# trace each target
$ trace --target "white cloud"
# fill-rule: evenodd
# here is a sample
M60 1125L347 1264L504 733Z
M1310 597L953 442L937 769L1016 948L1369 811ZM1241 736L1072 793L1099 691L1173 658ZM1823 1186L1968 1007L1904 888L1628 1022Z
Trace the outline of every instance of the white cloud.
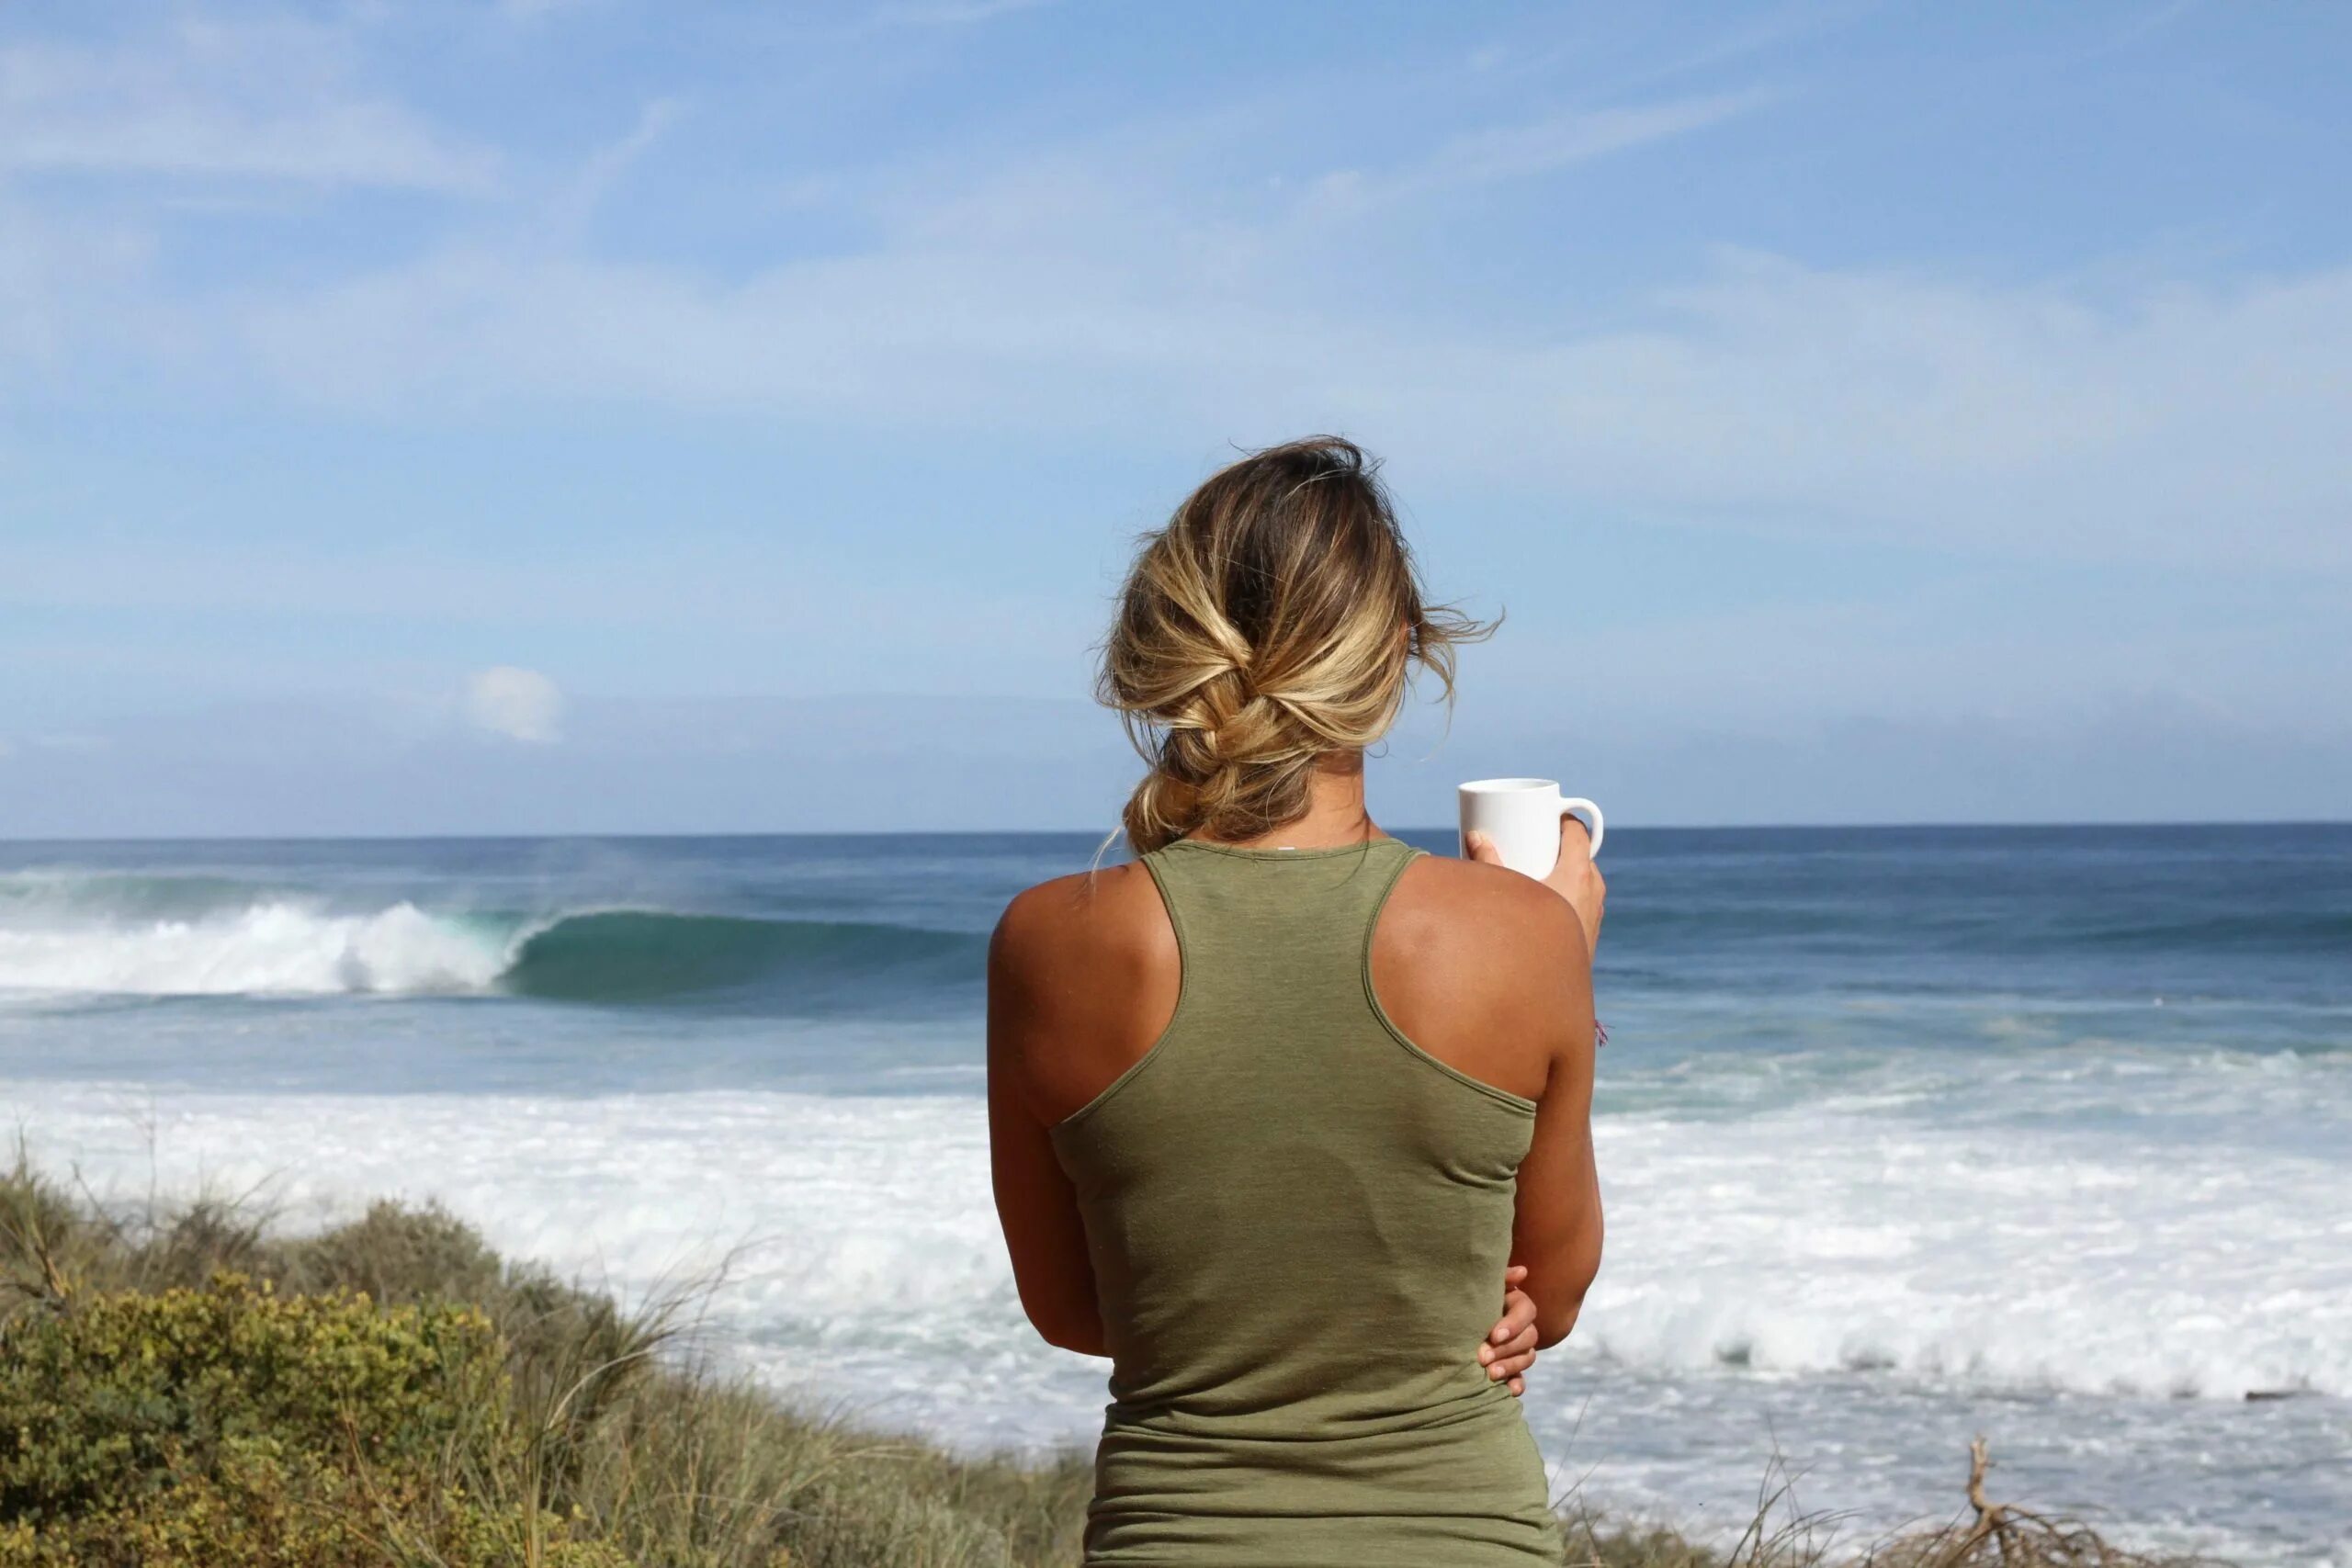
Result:
M1435 321L1349 319L1282 309L1271 296L1136 276L1048 250L941 244L780 267L734 286L670 270L466 250L305 297L257 302L234 320L239 352L298 396L390 409L426 402L590 401L768 409L831 422L1047 432L1107 431L1142 440L1175 428L1246 441L1340 424L1420 468L1559 496L1741 526L2034 556L2352 565L2352 458L2339 435L2352 422L2352 268L2222 288L2097 298L2065 283L1994 286L1917 275L1814 269L1780 258L1729 254L1701 280L1652 296L1637 324L1587 331L1532 320L1510 339Z
M462 702L469 723L487 733L526 743L542 744L560 740L564 698L555 682L538 671L510 666L496 666L478 671L467 678Z
M569 183L569 188L558 197L547 227L558 232L575 233L610 192L628 176L634 165L665 135L679 117L683 107L679 99L661 96L643 105L632 129L626 136L589 155Z
M1058 0L900 0L879 6L874 16L881 22L939 26L957 26L982 22L1057 4Z
M0 48L0 169L96 174L135 173L481 193L492 185L495 162L487 152L458 142L351 79L348 40L334 33L299 25L189 22L138 45L104 51L34 42Z
M1380 274L1381 241L1428 218L1415 203L1472 185L1526 178L1727 122L1771 100L1736 89L1448 134L1349 179L1284 186L1259 155L1330 102L1185 110L1022 156L956 150L801 184L844 193L861 243L763 267L600 259L582 216L673 123L671 105L654 100L628 137L590 157L535 222L470 223L396 264L261 287L178 290L150 276L132 240L45 222L0 223L0 343L67 376L155 366L203 392L401 414L597 404L755 412L837 426L1115 437L1158 450L1342 426L1417 473L1543 494L1564 507L1786 534L1866 538L2022 558L2351 567L2352 265L2222 284L2131 286L1825 265L1728 249L1630 299L1532 292L1509 310Z
M1326 176L1316 187L1317 200L1335 208L1358 208L1419 197L1448 189L1533 177L1719 125L1771 103L1774 95L1753 91L1691 97L1562 115L1531 123L1486 129L1454 137L1427 155L1395 170L1367 174L1352 170Z

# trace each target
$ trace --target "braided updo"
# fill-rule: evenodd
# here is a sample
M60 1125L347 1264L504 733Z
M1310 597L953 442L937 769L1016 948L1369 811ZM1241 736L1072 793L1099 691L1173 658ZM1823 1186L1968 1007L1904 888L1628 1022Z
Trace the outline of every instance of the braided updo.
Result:
M1097 683L1098 699L1116 709L1148 768L1122 816L1132 850L1143 853L1193 831L1219 840L1251 839L1304 815L1317 758L1377 742L1399 711L1413 662L1435 673L1452 703L1456 645L1492 629L1448 607L1426 605L1412 559L1372 459L1348 440L1321 435L1260 451L1222 469L1193 492L1163 528L1144 537L1122 593Z

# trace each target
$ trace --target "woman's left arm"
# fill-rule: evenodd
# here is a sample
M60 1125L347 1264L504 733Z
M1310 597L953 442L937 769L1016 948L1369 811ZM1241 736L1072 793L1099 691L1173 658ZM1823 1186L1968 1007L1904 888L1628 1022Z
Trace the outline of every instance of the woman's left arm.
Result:
M1054 990L1036 972L1039 907L1033 891L1015 899L996 926L988 953L987 1093L994 1197L1023 1312L1046 1341L1059 1348L1091 1356L1109 1355L1083 1226L1074 1189L1053 1151L1047 1125L1031 1105L1023 1066L1046 1034L1043 1002Z

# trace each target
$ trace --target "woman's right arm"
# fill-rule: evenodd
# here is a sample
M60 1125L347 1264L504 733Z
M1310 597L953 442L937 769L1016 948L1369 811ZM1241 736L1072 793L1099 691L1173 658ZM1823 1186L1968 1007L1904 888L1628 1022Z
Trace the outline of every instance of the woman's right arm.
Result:
M1108 1354L1076 1190L1052 1148L1048 1119L1038 1111L1031 1088L1032 1069L1068 1023L1056 1013L1055 999L1082 989L1055 963L1068 953L1055 928L1069 899L1048 897L1049 884L1014 898L989 940L987 976L987 1092L993 1192L1020 1301L1032 1324L1049 1344L1091 1356Z
M1547 1348L1568 1337L1600 1264L1603 1218L1590 1127L1596 1032L1590 967L1605 904L1605 884L1591 861L1589 836L1573 817L1564 818L1559 862L1544 884L1554 896L1527 900L1524 919L1511 922L1506 941L1512 951L1503 971L1527 978L1514 992L1526 1008L1522 1026L1544 1049L1548 1066L1528 1155L1519 1168L1512 1261L1530 1269L1523 1288L1537 1305L1537 1345ZM1471 859L1498 863L1499 857L1482 835L1472 835Z

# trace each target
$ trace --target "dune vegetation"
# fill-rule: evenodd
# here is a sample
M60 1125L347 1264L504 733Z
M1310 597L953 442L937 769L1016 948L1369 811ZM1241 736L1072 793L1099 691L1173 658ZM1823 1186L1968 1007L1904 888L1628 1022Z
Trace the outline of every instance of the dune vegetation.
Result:
M796 1407L727 1368L692 1327L691 1293L632 1310L535 1266L501 1259L468 1225L441 1210L385 1204L322 1235L284 1235L247 1204L204 1201L123 1209L40 1177L21 1155L0 1178L0 1568L1042 1568L1076 1563L1090 1470L1084 1455L973 1457ZM1716 1544L1569 1507L1570 1562L1599 1568L1787 1568L1867 1562L1896 1568L2152 1565L2080 1527L1989 1501L1981 1447L1965 1505L1948 1527L1859 1545L1771 1497L1745 1539Z

